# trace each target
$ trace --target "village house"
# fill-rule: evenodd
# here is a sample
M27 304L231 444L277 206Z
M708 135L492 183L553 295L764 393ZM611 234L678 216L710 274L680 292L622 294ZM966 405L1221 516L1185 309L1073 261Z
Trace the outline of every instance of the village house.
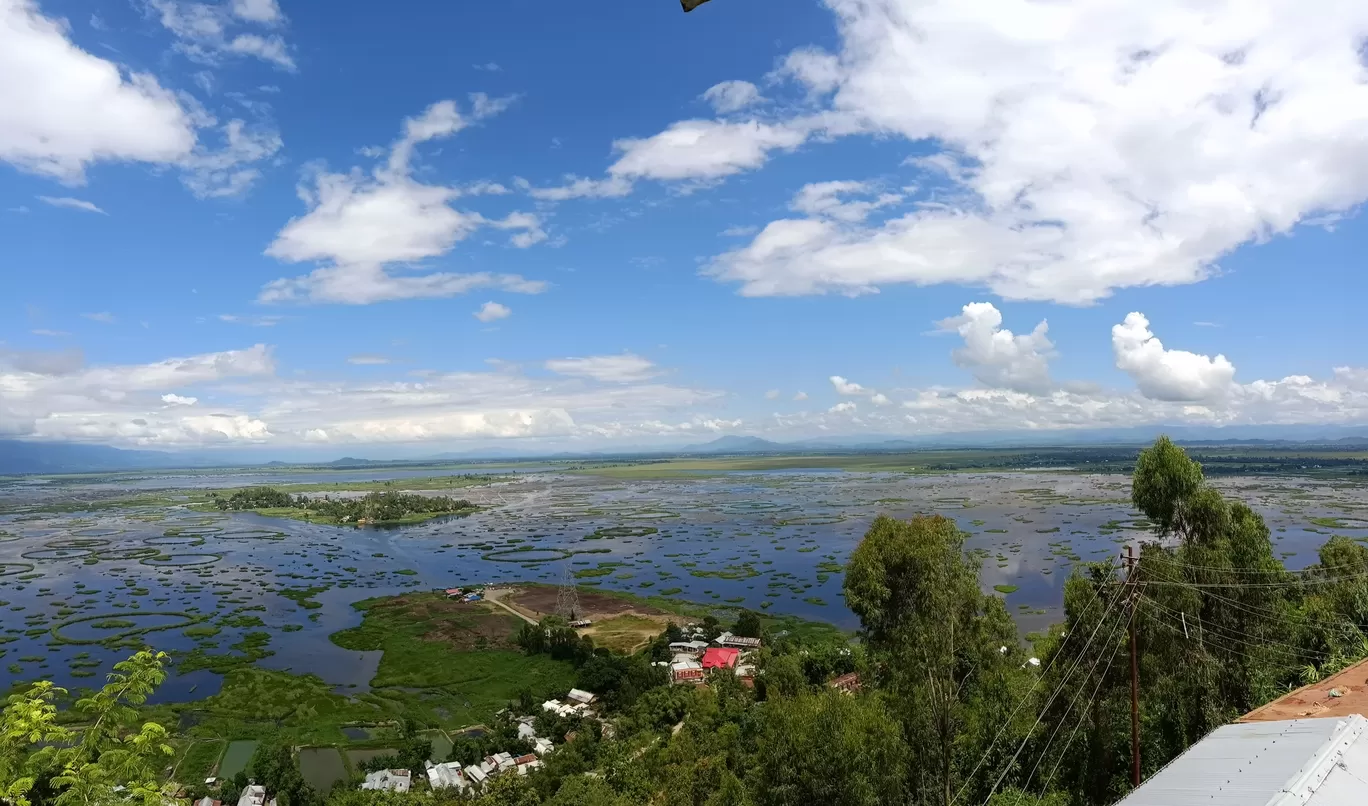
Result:
M856 673L852 672L847 674L841 675L828 682L829 687L842 691L848 694L855 694L859 692L861 688L860 676Z
M258 785L253 782L249 782L249 785L242 790L238 802L238 806L267 806L266 793L265 785ZM270 799L269 806L275 806L275 799Z
M542 763L535 754L526 754L515 759L514 760L519 775L525 775L534 770L541 767Z
M707 649L708 645L707 641L695 640L683 641L673 642L669 644L669 650L676 655L685 654L695 657L700 656Z
M206 796L206 797L194 802L194 806L222 806L222 802Z
M721 647L730 647L740 649L757 649L761 647L761 639L739 636L728 631L720 633L714 642Z
M739 649L722 647L711 647L705 651L701 663L703 670L720 669L733 669L737 664L740 654Z
M360 787L363 790L391 791L405 793L411 790L411 771L407 770L385 769L368 774Z
M584 705L588 705L595 701L596 695L590 692L572 688L567 694L567 698L577 703Z
M554 745L549 739L538 737L533 739L534 753L539 756L543 756L551 753L554 749Z
M689 683L702 681L704 674L704 670L702 664L689 655L678 655L670 665L671 669L671 678L674 683Z
M457 762L450 762L439 764L426 761L426 771L430 787L433 791L448 788L454 788L460 791L467 789L471 784L462 771L461 765Z
M463 773L473 786L482 786L489 776L483 769L482 766L475 765L471 765L463 768Z

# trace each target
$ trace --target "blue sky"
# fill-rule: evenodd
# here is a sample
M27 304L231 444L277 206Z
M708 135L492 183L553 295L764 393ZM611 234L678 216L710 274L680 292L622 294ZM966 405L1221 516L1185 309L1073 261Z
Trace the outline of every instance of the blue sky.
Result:
M775 437L1190 424L1361 423L1368 419L1368 359L1353 318L1365 293L1360 205L1368 194L1368 73L1358 45L1368 33L1368 11L1356 4L1307 20L1293 2L1237 3L1094 3L714 0L686 16L671 0L594 3L298 3L282 0L0 1L0 364L0 434L170 449L259 447L268 451L418 451L509 444L578 447L690 443L729 433Z

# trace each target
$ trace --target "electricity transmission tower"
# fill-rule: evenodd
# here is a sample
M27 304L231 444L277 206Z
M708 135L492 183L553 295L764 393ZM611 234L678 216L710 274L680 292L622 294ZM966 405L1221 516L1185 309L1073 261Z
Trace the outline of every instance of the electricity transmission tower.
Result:
M572 622L577 620L580 609L577 590L573 583L568 559L563 566L561 583L559 588L557 601L556 614Z

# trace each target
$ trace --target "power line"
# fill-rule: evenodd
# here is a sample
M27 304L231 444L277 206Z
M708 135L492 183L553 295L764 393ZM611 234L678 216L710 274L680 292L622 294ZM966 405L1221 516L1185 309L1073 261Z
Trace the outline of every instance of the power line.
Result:
M1086 713L1096 699L1102 685L1105 681L1116 656L1121 649L1118 644L1114 649L1111 657L1106 668L1098 679L1087 706L1080 713L1079 719L1069 738L1061 749L1059 756L1051 770L1041 791L1043 796L1047 793L1061 764L1084 721ZM1128 628L1133 621L1137 611L1132 610L1130 618L1127 623Z
M1055 652L1009 716L1003 723L973 769L963 782L952 803L958 801L984 764L1003 734L1026 704L1055 663L1064 653L1064 648L1076 633L1070 632ZM1101 599L1096 588L1090 588L1092 597L1088 602L1081 615L1086 615ZM1113 560L1108 560L1108 570L1109 578L1115 571Z
M1037 757L1036 764L1023 782L1022 790L1029 788L1029 784L1040 764L1047 754L1056 737L1081 697L1084 688L1080 686L1079 690L1060 719L1046 744ZM1122 630L1126 629L1135 616L1132 609L1131 617L1123 621L1118 621L1112 632L1109 640L1113 645L1113 649L1107 664L1107 669L1099 679L1089 703L1094 699L1113 663L1116 655L1120 650L1120 646L1116 640ZM1100 653L1087 674L1091 675L1101 663L1102 657ZM1080 713L1079 727L1082 723L1084 717ZM1074 738L1071 734L1069 742ZM1078 732L1076 727L1074 733Z
M1059 684L1044 705L1033 724L993 785L983 803L987 803L1010 771L1032 734L1039 725L1045 714L1063 689L1082 659L1083 655L1091 645L1106 618L1127 589L1126 585L1118 585L1116 594L1102 615L1087 642L1074 662L1065 673Z

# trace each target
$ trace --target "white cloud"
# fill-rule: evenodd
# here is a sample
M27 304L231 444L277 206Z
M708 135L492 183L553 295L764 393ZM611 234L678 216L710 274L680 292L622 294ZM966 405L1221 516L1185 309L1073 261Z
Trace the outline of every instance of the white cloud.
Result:
M628 179L651 179L663 181L694 180L714 180L759 167L766 162L771 151L794 149L803 143L811 133L811 127L797 123L774 125L757 121L729 122L702 120L685 120L674 124L648 139L628 138L616 141L613 148L622 154L609 169L610 176Z
M833 414L847 414L857 411L857 404L851 401L847 401L836 404L828 410L828 413Z
M184 0L146 0L146 8L177 40L176 49L193 61L210 65L218 64L224 55L243 55L255 57L288 71L293 71L296 67L288 46L279 34L262 34L254 32L233 32L240 24L274 26L284 21L274 0L234 0L230 4L214 5Z
M731 80L719 83L711 87L702 94L700 98L712 105L717 114L728 114L732 113L763 100L757 87L750 82L738 80Z
M792 54L781 69L821 96L832 92L826 114L844 121L844 131L897 137L941 151L915 166L952 168L926 174L922 208L873 226L808 219L774 221L746 249L720 256L711 273L753 295L871 292L891 283L983 285L1002 297L1088 304L1124 287L1194 283L1210 276L1220 258L1241 245L1288 232L1301 221L1354 208L1368 197L1368 73L1360 50L1368 31L1368 3L1333 0L1313 14L1293 0L1268 0L1253 7L1242 0L1167 0L1127 4L1090 0L1067 3L966 3L955 0L829 0L841 35L838 54L806 48Z
M610 355L557 359L546 361L544 366L553 372L566 376L588 378L603 382L623 383L641 381L655 376L660 373L651 361L643 357L630 353L626 353L619 355Z
M62 337L69 336L70 332L48 329L34 329L30 331L33 335L48 337Z
M382 365L386 365L392 363L391 359L387 356L375 354L356 354L350 356L346 359L348 364L365 366Z
M793 78L806 86L812 94L823 95L836 89L842 79L842 68L837 58L828 52L812 47L803 47L791 52L785 57L776 73L776 77L788 76Z
M254 56L284 69L293 71L296 66L288 51L288 46L279 35L262 36L257 34L239 34L223 46L225 51L236 54Z
M41 201L52 206L102 214L106 214L104 210L97 206L93 203L88 201L70 197L61 197L39 196L37 198Z
M266 254L290 262L319 261L325 265L305 276L275 280L264 287L259 297L262 302L307 301L364 304L387 300L451 296L479 288L497 288L518 293L540 293L546 284L511 274L458 273L398 274L391 267L441 256L481 227L515 231L510 243L523 248L546 238L537 215L515 212L500 219L488 219L479 213L454 209L450 204L465 193L460 187L424 184L410 176L415 149L421 143L453 135L470 124L451 100L433 103L421 116L405 120L402 136L391 146L388 159L367 175L357 169L345 174L328 172L316 167L298 190L310 211L290 221L269 246ZM488 188L477 183L476 190L487 193Z
M522 183L534 198L552 201L591 197L618 197L630 194L634 181L643 179L667 182L713 182L737 173L761 167L774 150L792 150L803 144L812 133L815 123L808 121L793 121L775 125L754 120L744 121L687 120L674 123L658 134L645 138L624 138L613 142L613 149L621 155L608 169L608 176L599 180L567 175L562 186L536 189Z
M875 210L900 202L903 198L900 194L880 193L874 199L865 201L842 201L840 197L850 195L871 195L876 189L871 183L855 181L830 181L806 185L796 194L790 205L792 209L815 218L828 218L851 223L863 221Z
M744 237L754 234L759 228L755 226L734 226L723 230L720 234L725 237Z
M198 399L194 397L182 396L172 393L161 395L161 400L168 405L187 406L197 405Z
M478 320L486 323L509 317L512 311L507 307L497 302L490 301L483 304L473 315Z
M502 70L502 67L498 64L494 62L488 62L488 63L472 65L474 69L479 71L494 72L498 72Z
M779 398L781 393L779 389L771 389L766 392L764 396L766 400L775 400Z
M228 314L220 314L217 318L222 322L239 324L243 324L255 327L272 327L282 321L285 317L274 315L259 315L243 316Z
M576 378L529 377L506 365L489 372L424 373L419 380L287 380L277 376L268 348L260 347L168 360L147 365L82 368L79 352L33 355L0 352L0 430L32 438L166 447L264 443L280 446L326 443L434 442L476 439L542 439L599 440L659 435L670 429L708 431L739 426L741 422L690 409L719 399L718 393L671 386L650 380L651 372L622 366L614 373L604 364L581 364ZM200 388L213 392L210 399L200 394L192 407L183 403ZM664 425L666 415L677 425Z
M198 199L242 196L260 176L260 171L252 165L274 156L284 146L278 131L269 126L259 125L250 127L241 119L233 119L223 127L224 147L216 152L200 147L183 162L182 182Z
M0 159L20 169L77 184L83 182L86 166L99 161L128 161L172 165L190 153L196 142L195 121L170 90L164 89L150 73L126 73L115 64L79 49L68 38L64 23L42 16L32 0L0 0L0 75L7 78L0 82Z
M109 312L94 312L92 313L82 313L81 316L86 319L104 324L114 324L117 320L115 316Z
M804 401L808 399L807 392L800 391L795 394L793 401Z
M610 177L600 180L590 179L573 175L564 176L565 185L543 188L533 187L525 180L519 180L514 183L534 198L545 201L562 201L578 198L615 198L625 196L632 191L632 183L628 180L616 177Z
M959 316L938 322L940 329L957 332L964 340L964 346L954 350L952 355L957 365L970 371L977 380L991 387L1011 389L1017 391L1041 393L1050 390L1054 385L1050 378L1048 362L1053 355L1053 345L1047 337L1048 325L1042 320L1031 333L1016 335L1011 331L1001 328L1002 315L993 304L980 302L966 304Z
M1131 376L1144 396L1157 400L1199 402L1221 397L1230 391L1236 368L1221 354L1214 358L1179 350L1167 350L1149 328L1149 322L1143 314L1132 311L1123 322L1112 327L1112 341L1117 367Z
M832 375L829 379L835 390L838 394L845 396L856 396L869 395L871 391L857 383L852 382L841 376Z
M871 402L879 406L886 406L891 404L892 402L888 397L881 393L875 393L871 398Z
M234 15L243 20L262 23L276 23L282 21L282 15L277 0L232 0L232 11Z

